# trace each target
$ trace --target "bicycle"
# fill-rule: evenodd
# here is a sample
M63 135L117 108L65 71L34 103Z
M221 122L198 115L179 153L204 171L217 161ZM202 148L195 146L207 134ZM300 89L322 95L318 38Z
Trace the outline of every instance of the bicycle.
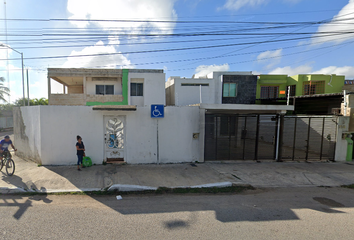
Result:
M9 151L4 151L2 154L2 158L0 162L0 172L5 165L7 175L10 176L12 176L14 174L15 170L15 164L13 160Z

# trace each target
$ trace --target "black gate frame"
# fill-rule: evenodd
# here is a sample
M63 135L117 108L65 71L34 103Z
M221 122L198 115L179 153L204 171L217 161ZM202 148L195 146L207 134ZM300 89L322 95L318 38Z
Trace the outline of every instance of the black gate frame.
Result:
M218 137L218 117L228 117L228 124L230 127L230 117L235 117L235 131L237 132L238 126L238 125L243 123L239 120L244 117L244 120L240 139L243 143L242 150L242 159L232 159L231 152L231 145L232 137L231 132L229 129L228 140L228 160L253 160L266 159L260 156L259 149L260 123L260 115L266 115L270 116L270 114L205 114L205 133L204 146L205 160L226 160L224 159L218 159ZM281 114L273 114L272 121L275 121L273 149L273 160L282 161L283 159L283 147L284 119L294 118L294 129L292 139L293 137L292 155L291 160L295 161L295 155L298 126L298 119L308 119L307 134L306 144L305 161L309 161L309 155L311 131L311 119L322 119L321 139L320 148L319 159L315 158L315 160L323 160L325 123L326 119L333 119L333 116L285 116ZM248 121L251 117L256 119L256 130L254 144L254 155L253 159L247 159L246 155L251 152L246 152L247 126ZM210 146L210 142L206 142L212 138L208 138L207 129L207 119L212 117L214 120L213 124L217 124L213 128L215 140L213 142L215 146ZM332 145L333 149L333 156L328 156L328 160L334 160L337 134L337 127L334 131L334 140ZM212 159L207 155L209 147L214 147L214 159ZM335 126L337 126L337 117L335 121ZM237 134L236 132L235 139L237 143Z

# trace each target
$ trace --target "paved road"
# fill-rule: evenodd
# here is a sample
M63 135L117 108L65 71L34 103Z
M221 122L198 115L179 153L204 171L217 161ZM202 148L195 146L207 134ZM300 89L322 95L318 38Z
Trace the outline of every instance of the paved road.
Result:
M0 202L0 239L352 239L354 231L352 222L354 218L354 190L341 188L310 188L277 188L248 191L242 194L208 195L123 195L123 200L118 200L113 196L57 195L23 197L18 195L1 195Z

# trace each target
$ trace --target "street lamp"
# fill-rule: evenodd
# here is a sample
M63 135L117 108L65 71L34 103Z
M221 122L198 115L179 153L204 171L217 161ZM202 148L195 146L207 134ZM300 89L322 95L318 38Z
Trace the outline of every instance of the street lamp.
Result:
M23 53L16 50L7 45L3 44L0 44L0 47L6 47L13 50L14 51L20 54L21 54L22 68L22 78L23 94L23 106L25 106L25 94L24 79L24 70L23 57Z

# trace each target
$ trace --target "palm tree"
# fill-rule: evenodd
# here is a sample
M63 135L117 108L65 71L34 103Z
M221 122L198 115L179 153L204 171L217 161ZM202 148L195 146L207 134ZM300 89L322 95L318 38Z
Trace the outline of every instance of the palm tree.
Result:
M5 79L2 77L0 77L0 100L3 100L4 102L8 102L7 101L4 96L5 95L9 96L10 95L10 91L9 88L4 86Z

